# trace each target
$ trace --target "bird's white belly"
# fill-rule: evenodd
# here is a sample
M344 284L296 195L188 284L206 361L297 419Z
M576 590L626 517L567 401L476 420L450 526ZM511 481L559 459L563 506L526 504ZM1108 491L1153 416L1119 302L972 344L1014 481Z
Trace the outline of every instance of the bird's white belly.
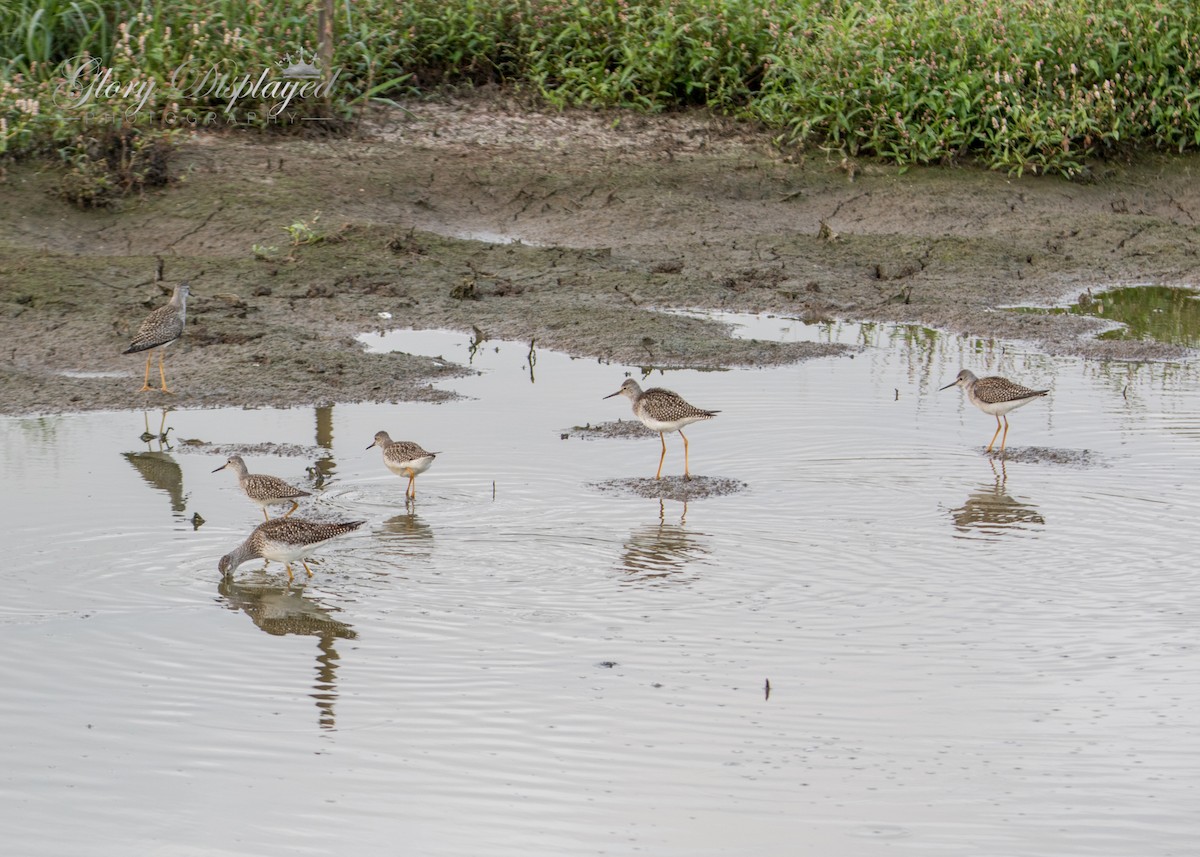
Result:
M434 460L434 456L424 456L400 462L389 460L385 461L386 466L396 475L404 477L408 477L410 471L414 476L421 473L428 469Z
M1020 407L1029 403L1039 397L1030 397L1026 398L996 403L985 403L977 399L975 403L983 412L995 416L999 416L1004 415Z
M661 421L650 418L643 417L642 421L645 426L653 431L663 433L674 432L691 423L697 421L697 418L688 418L671 421Z
M272 541L267 541L261 551L263 558L279 562L289 563L308 555L319 543L303 545Z

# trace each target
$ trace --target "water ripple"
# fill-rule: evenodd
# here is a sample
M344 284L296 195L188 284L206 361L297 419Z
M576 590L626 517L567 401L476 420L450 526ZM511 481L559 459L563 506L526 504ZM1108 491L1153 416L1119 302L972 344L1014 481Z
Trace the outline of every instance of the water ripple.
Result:
M321 458L306 471L314 494L296 516L367 521L362 530L323 546L291 585L280 563L247 562L228 580L216 565L262 518L206 457L145 448L143 414L106 414L0 421L7 532L0 717L7 739L0 797L11 810L7 841L22 854L392 853L397 840L423 855L641 853L664 855L822 853L1170 854L1192 848L1198 652L1192 557L1200 505L1192 471L1200 406L1186 373L1091 366L1021 350L881 327L820 333L864 346L850 357L761 371L657 373L538 353L534 379L526 343L471 354L482 374L451 382L466 397L446 404L362 405L280 411L172 411L177 435L263 450L254 468L300 481L303 468L266 450L309 447ZM661 448L656 438L580 438L562 428L629 416L602 399L626 372L723 412L689 431L692 472L746 483L745 491L678 502L593 490L595 483L652 477ZM936 392L963 365L1047 384L1054 394L1013 417L1008 459L982 454L995 423L952 391ZM383 427L443 452L406 503L403 483L361 448ZM681 444L670 436L664 472L682 471Z

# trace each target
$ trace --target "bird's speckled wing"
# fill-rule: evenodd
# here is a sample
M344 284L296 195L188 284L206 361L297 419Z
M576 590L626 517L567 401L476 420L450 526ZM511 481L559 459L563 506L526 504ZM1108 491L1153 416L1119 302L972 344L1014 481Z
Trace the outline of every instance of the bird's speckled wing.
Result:
M242 481L242 485L248 497L255 500L282 499L292 499L301 497L310 496L310 492L296 488L278 477L260 474L250 474Z
M661 388L651 388L644 391L637 403L637 408L650 418L662 422L671 422L686 418L703 419L710 418L720 412L695 407L687 402L674 392Z
M292 546L314 545L358 529L365 521L338 522L330 523L309 521L291 518L276 518L259 525L249 539L261 554L262 545L272 542Z
M426 457L433 457L437 455L424 450L418 443L407 441L397 441L388 445L384 454L387 461L396 464L403 464L407 462Z
M1000 376L992 376L979 379L974 386L975 397L986 404L998 404L1041 396L1047 394L1049 390L1036 390L1022 386Z
M134 353L170 343L182 335L184 326L177 307L168 305L152 311L142 323L132 341L131 345L124 353Z

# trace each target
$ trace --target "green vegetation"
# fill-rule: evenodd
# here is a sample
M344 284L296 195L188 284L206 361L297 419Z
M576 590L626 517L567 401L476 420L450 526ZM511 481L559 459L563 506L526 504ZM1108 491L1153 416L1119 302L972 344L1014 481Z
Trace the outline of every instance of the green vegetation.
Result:
M326 238L323 233L317 230L316 225L321 213L315 211L314 216L307 220L298 220L287 226L283 227L290 237L292 246L298 246L318 243Z
M236 98L196 86L207 69L257 76L261 69L281 73L283 57L314 56L318 4L274 0L144 5L126 0L10 0L0 4L0 154L58 153L71 164L100 138L97 128L134 125L138 135L187 126L300 124L298 117L329 116L344 122L365 102L455 85L501 84L537 94L553 105L619 107L656 112L696 104L776 128L782 145L826 148L853 157L877 157L902 165L976 160L994 169L1075 174L1091 159L1135 146L1178 151L1200 148L1200 6L1192 0L410 0L340 0L335 5L334 66L342 70L325 97L297 97L278 115L279 91ZM104 68L129 94L71 102ZM64 88L62 61L82 55L95 58L97 66Z
M1017 311L1041 314L1073 314L1094 316L1116 322L1122 326L1099 334L1100 339L1155 341L1184 345L1193 348L1200 347L1200 295L1195 290L1158 286L1140 286L1103 291L1094 295L1089 292L1080 297L1077 303L1065 308L1018 308Z

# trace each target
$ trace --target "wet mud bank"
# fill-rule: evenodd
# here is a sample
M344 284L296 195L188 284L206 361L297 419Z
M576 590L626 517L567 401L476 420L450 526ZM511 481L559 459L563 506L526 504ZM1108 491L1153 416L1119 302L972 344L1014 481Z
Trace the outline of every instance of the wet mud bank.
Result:
M31 165L9 166L0 188L0 410L8 414L154 406L264 406L357 401L438 401L455 395L432 385L470 370L429 355L367 353L353 337L361 332L405 327L458 329L481 339L513 339L579 356L656 368L762 366L839 353L844 346L733 339L721 324L658 311L687 308L780 313L802 318L912 322L974 336L1028 340L1049 351L1100 359L1187 359L1193 352L1173 345L1093 339L1104 322L1079 316L1008 313L1003 306L1059 304L1086 290L1122 284L1195 285L1200 278L1197 246L1200 193L1196 158L1147 157L1135 163L1097 164L1085 183L1042 177L1014 178L967 168L901 170L817 155L797 159L780 154L759 131L701 115L642 117L596 113L547 113L479 98L426 104L377 116L352 137L320 140L198 135L182 146L177 184L105 212L79 212L54 197L54 172ZM145 361L120 355L139 324L181 278L193 284L185 336L167 351L167 375L176 394L136 393Z

